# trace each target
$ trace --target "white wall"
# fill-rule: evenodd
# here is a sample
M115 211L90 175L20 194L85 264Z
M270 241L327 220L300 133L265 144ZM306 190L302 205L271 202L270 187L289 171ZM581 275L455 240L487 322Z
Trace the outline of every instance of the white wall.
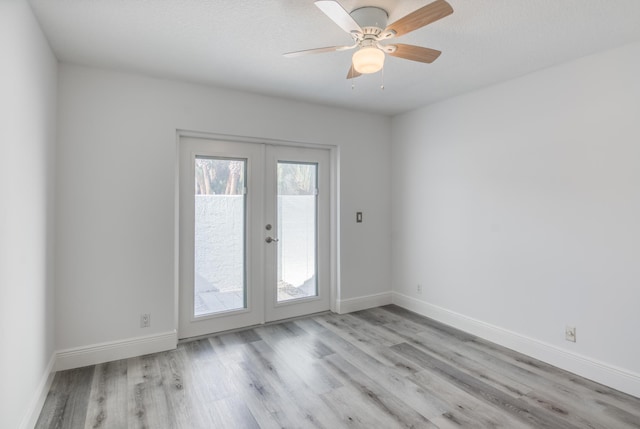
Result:
M640 325L640 126L640 42L549 69L395 117L392 122L392 232L394 237L392 273L398 302L477 329L480 333L492 332L536 355L640 396L640 343L637 330ZM564 331L566 324L577 326L577 344L565 342ZM417 283L424 285L422 295L416 292ZM616 369L621 369L620 379L614 380Z
M174 330L174 253L176 129L333 145L340 147L341 300L390 291L390 191L389 162L390 118L233 91L69 65L61 65L59 83L59 128L57 200L57 347L67 349ZM139 329L140 313L152 313L151 329ZM365 223L355 225L356 210L365 211Z
M0 428L27 427L30 423L30 415L39 413L38 400L46 384L54 349L53 217L56 86L57 63L28 5L23 0L0 1L0 50L2 57L0 65L0 353Z

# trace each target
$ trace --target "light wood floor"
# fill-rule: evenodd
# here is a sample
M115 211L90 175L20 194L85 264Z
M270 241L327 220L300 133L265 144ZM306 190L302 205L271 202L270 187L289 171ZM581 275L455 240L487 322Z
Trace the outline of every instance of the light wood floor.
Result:
M579 377L393 306L389 306L345 315L327 314L181 344L176 350L57 373L36 427L41 428L362 428L608 428L640 428L640 400Z

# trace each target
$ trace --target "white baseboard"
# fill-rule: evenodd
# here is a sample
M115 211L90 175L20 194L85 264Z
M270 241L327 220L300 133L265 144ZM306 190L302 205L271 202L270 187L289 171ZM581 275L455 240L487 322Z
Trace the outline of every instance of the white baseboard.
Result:
M54 367L56 360L56 353L53 353L43 374L40 382L33 397L22 422L19 427L21 429L30 429L34 428L40 415L43 406L51 386L55 374Z
M177 345L177 332L175 330L162 333L116 341L68 349L57 352L55 370L59 371L123 359L169 350L175 349Z
M578 375L640 398L640 375L632 372L558 347L469 317L452 311L393 291L392 296L393 304L453 327L532 357Z
M339 314L343 314L381 306L391 304L392 302L392 292L386 292L377 294L342 300L338 300L336 311Z

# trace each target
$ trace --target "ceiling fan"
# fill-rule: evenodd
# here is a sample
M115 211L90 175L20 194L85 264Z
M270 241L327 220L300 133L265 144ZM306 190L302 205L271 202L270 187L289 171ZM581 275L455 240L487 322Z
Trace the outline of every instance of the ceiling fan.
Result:
M291 58L311 54L359 49L353 54L352 64L347 75L347 79L355 78L364 74L374 73L382 69L384 64L385 54L409 60L430 63L436 60L442 52L432 49L413 45L401 44L392 44L384 45L379 42L403 35L434 22L453 13L453 9L446 0L437 0L407 15L391 24L387 25L388 13L379 7L364 7L356 9L349 14L336 0L317 0L315 5L355 40L353 45L325 47L287 53L283 56Z

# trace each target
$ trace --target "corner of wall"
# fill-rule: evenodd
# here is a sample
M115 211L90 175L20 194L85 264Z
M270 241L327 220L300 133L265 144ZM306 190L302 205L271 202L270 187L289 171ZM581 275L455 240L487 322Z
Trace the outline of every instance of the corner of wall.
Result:
M41 379L29 405L26 413L21 424L20 424L19 429L32 429L36 424L45 401L47 397L55 375L54 369L56 360L56 354L53 353L46 368L41 377Z
M336 312L339 314L343 314L367 309L387 305L392 303L392 292L385 292L382 293L341 300L337 300Z

